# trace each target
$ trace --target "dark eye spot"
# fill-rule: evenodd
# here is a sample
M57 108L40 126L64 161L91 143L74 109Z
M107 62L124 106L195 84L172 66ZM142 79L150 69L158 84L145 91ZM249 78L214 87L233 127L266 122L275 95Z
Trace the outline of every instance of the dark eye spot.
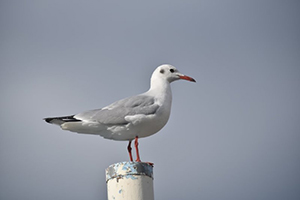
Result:
M163 74L164 73L164 69L161 69L160 72L161 73Z
M174 69L170 69L170 72L173 73L176 71Z

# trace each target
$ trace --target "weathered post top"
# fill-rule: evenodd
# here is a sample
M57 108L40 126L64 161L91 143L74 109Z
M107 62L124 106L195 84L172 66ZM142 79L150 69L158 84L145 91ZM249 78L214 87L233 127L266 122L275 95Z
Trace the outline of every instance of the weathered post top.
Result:
M121 163L116 163L109 166L106 170L106 179L108 196L108 200L126 200L124 199L133 200L154 200L153 185L153 166L148 163L140 162L119 162Z
M129 178L133 179L133 175L140 175L147 176L153 179L153 166L147 163L141 162L119 162L121 163L116 163L109 166L106 170L106 182L107 182L111 179L117 178L119 179L124 178L128 179Z

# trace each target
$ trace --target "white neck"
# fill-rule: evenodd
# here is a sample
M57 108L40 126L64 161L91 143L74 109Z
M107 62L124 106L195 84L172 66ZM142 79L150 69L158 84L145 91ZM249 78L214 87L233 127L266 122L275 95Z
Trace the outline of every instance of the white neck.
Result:
M155 96L159 104L164 104L168 102L169 104L170 105L171 105L172 99L172 93L171 89L170 84L167 80L160 78L156 78L152 77L151 79L151 83L150 88L146 93L147 93L150 95Z

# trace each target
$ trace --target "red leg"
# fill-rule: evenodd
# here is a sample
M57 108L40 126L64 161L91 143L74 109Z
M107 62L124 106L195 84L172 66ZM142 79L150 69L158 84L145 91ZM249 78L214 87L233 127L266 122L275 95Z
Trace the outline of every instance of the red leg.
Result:
M131 140L130 140L128 145L127 148L127 149L129 153L130 161L133 162L133 160L131 150L132 150L131 145Z
M138 136L135 137L135 141L136 155L137 157L136 162L141 162L139 154L138 145Z

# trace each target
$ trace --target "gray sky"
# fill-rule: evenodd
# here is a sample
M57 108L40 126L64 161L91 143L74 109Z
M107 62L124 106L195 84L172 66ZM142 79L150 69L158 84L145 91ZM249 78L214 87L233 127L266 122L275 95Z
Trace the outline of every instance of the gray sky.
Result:
M56 0L30 1L0 1L0 110L0 123L1 127L0 142L0 199L50 199L106 199L105 169L111 164L129 159L126 150L127 142L109 141L98 136L84 135L63 131L42 121L43 117L73 114L86 110L103 107L116 100L146 91L152 71L161 63L169 63L197 80L196 84L183 81L172 82L173 100L171 116L165 128L153 136L140 140L141 160L154 162L154 187L156 199L173 199L230 200L234 199L265 200L300 199L300 105L300 46L299 1L256 0L250 1L229 0L181 1L122 2L102 1L66 1Z

